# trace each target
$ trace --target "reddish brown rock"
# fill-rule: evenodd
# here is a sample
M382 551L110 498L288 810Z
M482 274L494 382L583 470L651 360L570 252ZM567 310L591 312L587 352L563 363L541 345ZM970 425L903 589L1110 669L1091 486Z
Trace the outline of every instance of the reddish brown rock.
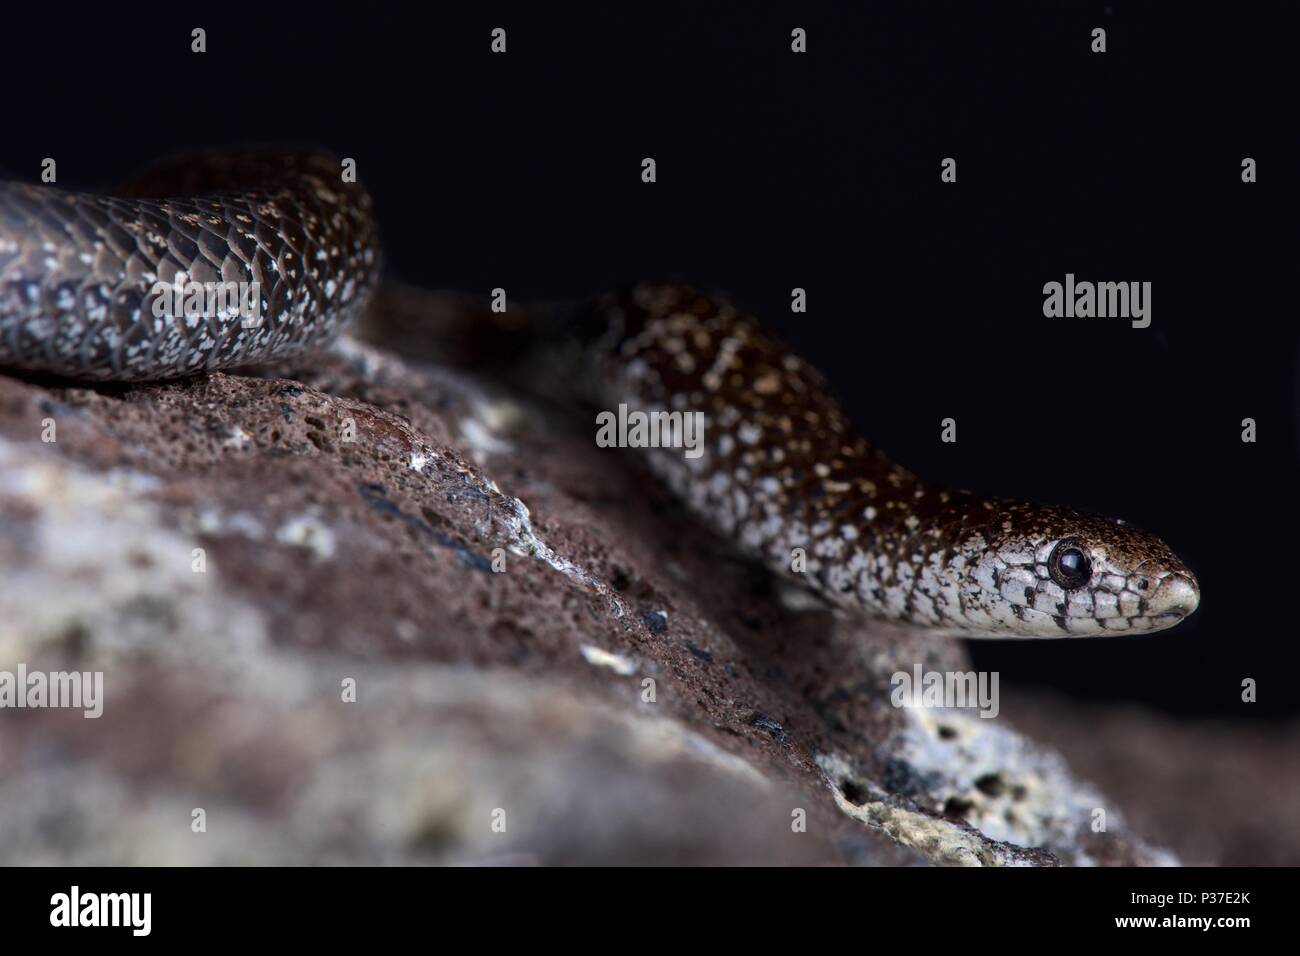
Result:
M86 388L0 376L0 650L6 663L105 671L105 716L95 721L67 711L0 712L0 854L8 862L675 862L1032 864L1172 862L1111 816L1107 834L1090 833L1088 811L1100 799L1057 758L994 720L895 709L889 701L890 675L920 662L928 669L969 669L961 643L838 618L741 561L691 521L627 454L598 449L581 421L469 375L415 363L346 340L327 357L254 374L217 374L169 384ZM194 809L205 810L206 833L191 832ZM355 681L356 702L343 701L346 681ZM53 419L57 441L40 440Z

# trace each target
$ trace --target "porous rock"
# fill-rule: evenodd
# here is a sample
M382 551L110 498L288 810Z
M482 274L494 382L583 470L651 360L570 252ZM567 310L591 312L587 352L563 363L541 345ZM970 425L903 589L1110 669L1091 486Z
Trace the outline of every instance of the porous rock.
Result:
M894 707L889 682L894 671L970 669L961 643L839 616L751 566L693 523L626 453L596 449L588 422L483 378L345 339L326 355L274 368L149 385L87 387L0 375L0 666L105 672L105 709L98 720L67 710L0 711L0 861L8 863L801 863L1032 865L1175 862L1173 854L1147 844L1112 806L1105 833L1093 832L1091 810L1106 802L1056 755L998 720Z

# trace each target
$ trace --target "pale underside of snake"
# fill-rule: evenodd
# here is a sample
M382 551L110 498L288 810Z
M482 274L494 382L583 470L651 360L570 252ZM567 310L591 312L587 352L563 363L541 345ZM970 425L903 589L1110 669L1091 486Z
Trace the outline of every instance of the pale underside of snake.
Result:
M602 407L704 413L704 454L690 459L679 449L651 450L650 464L689 508L742 550L808 586L835 605L917 627L973 637L1061 637L1149 632L1172 626L1197 608L1200 593L1195 577L1158 537L1113 520L1061 508L978 496L933 485L890 461L855 430L817 372L727 300L678 285L641 285L567 312L568 353L582 356L584 394ZM363 312L378 282L381 259L371 200L360 185L343 181L338 161L316 153L264 151L204 154L165 163L114 197L64 192L53 186L0 182L0 368L92 381L150 381L273 360L322 346ZM179 282L257 283L261 322L249 329L237 314L155 315L159 283L172 284Z

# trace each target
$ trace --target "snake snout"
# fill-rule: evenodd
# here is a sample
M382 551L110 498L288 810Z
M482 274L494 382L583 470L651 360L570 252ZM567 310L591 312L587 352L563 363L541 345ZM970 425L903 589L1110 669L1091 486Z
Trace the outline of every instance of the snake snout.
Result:
M1165 577L1159 584L1154 593L1148 598L1147 611L1148 615L1154 617L1166 616L1180 618L1186 617L1195 611L1199 604L1199 587L1194 577L1189 574L1174 572Z

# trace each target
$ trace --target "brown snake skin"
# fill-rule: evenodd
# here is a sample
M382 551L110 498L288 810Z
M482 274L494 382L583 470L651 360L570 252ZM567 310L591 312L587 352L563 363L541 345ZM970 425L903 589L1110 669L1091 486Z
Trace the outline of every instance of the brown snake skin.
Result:
M90 380L154 380L283 357L323 344L360 314L379 271L379 249L370 196L358 185L341 183L339 162L316 153L265 152L201 155L160 165L114 196L66 193L53 187L0 182L0 365ZM155 283L175 283L178 271L194 282L259 283L262 321L255 329L224 316L155 316ZM146 189L170 199L135 198Z
M977 496L932 485L893 463L858 434L815 370L728 301L681 286L643 285L575 311L567 333L555 327L564 351L579 357L598 404L664 412L700 412L707 424L702 456L688 459L679 447L654 450L651 464L694 512L738 546L843 607L919 627L976 637L1050 637L1147 632L1170 627L1196 609L1200 591L1194 576L1159 538L1125 524L1065 509ZM206 154L160 166L118 197L63 193L52 187L0 182L0 366L89 380L150 381L278 358L320 346L362 313L377 281L380 253L370 198L360 186L342 181L339 161L314 153ZM192 282L258 283L261 321L248 328L237 314L157 315L158 283L174 283L179 273ZM173 199L132 198L144 190Z

